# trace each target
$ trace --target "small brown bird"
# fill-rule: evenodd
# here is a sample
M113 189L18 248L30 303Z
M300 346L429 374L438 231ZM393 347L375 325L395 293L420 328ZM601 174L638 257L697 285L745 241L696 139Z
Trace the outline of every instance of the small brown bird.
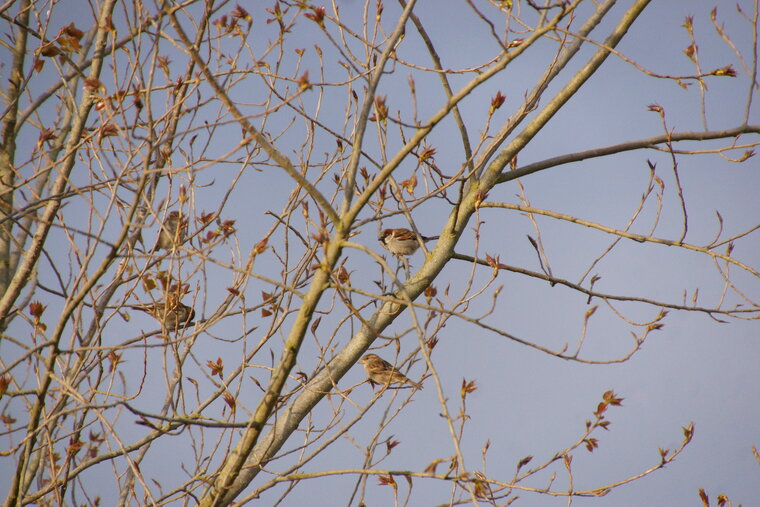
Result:
M378 239L388 251L397 256L408 256L414 254L418 249L420 245L420 241L425 242L438 239L438 236L430 237L426 237L421 235L417 236L413 231L405 228L397 228L393 229L387 229L383 230Z
M191 307L184 304L176 300L176 297L167 297L167 301L157 302L139 306L132 306L132 308L148 313L159 321L167 331L175 331L178 329L186 327L191 324L195 316L195 310Z
M422 385L412 381L399 371L392 365L375 354L370 353L362 357L358 362L363 364L371 383L382 385L386 385L396 383L406 383L418 389L423 389Z
M166 218L161 226L156 247L157 249L173 250L182 244L185 240L186 225L183 222L182 214L178 211L171 211Z

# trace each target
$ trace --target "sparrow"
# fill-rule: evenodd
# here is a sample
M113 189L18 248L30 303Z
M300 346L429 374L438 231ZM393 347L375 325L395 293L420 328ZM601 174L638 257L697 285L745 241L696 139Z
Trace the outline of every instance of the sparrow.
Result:
M160 322L165 329L169 331L175 331L178 329L186 327L191 324L195 316L195 310L191 307L184 304L176 300L176 297L167 297L166 301L137 306L130 306L133 308L148 313Z
M362 357L358 362L363 364L371 383L382 385L387 385L395 383L406 383L418 389L423 389L422 385L412 381L399 371L392 365L378 356L370 353Z
M396 228L394 229L386 229L379 235L378 239L388 251L397 256L408 256L414 254L420 246L420 241L425 242L437 239L440 236L428 237L417 235L411 230L404 228Z
M183 223L182 216L179 211L171 211L166 218L161 226L156 247L157 249L172 250L181 245L185 239L185 232L186 227Z

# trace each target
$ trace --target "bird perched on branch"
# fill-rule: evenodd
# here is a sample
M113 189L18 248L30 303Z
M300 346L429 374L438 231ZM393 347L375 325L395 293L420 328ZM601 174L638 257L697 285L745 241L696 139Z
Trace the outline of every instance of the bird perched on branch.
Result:
M426 242L440 238L438 236L428 237L420 235L416 235L413 231L405 228L394 228L383 230L378 239L388 251L397 256L408 256L414 254L419 247L421 242Z
M180 246L185 240L186 225L183 221L183 217L179 211L171 211L161 225L156 247L157 249L172 250Z
M359 361L364 367L368 375L370 382L374 384L385 385L397 383L406 383L418 389L423 389L422 385L412 381L399 371L392 365L375 354L370 353L362 357Z
M175 331L178 329L186 327L191 324L195 316L195 310L191 307L179 302L176 296L168 295L165 301L159 301L144 305L140 305L130 306L133 308L148 313L160 322L167 331Z

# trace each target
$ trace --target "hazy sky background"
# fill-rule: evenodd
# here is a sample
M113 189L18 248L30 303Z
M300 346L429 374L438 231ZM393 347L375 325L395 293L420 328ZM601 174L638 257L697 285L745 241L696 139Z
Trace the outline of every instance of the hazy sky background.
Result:
M572 453L576 489L599 487L637 474L659 463L658 447L675 450L683 439L681 427L695 422L694 440L673 464L602 498L572 500L577 506L699 505L698 488L705 488L712 500L725 493L735 505L760 505L760 466L753 458L751 445L760 446L760 345L757 321L732 321L722 325L703 313L672 312L629 362L611 365L586 365L560 360L453 318L437 335L439 342L432 355L452 412L457 412L461 380L475 381L478 389L468 397L463 453L469 470L482 470L481 451L488 440L486 475L509 481L520 458L531 455L535 466L578 439L605 391L611 389L624 398L623 406L608 410L611 431L596 433L600 446L592 454L581 449ZM698 84L684 90L670 80L650 78L612 55L579 93L518 156L519 167L555 156L663 134L660 117L647 109L653 102L665 108L668 126L678 132L702 130ZM740 77L709 79L706 103L710 130L741 125L750 81L730 49L716 35L709 18L711 8L718 3L718 17L749 62L753 33L729 1L652 2L616 49L640 65L658 74L694 75L694 67L682 52L689 44L683 18L692 14L703 71L732 64ZM657 165L657 175L664 180L663 214L653 236L678 240L682 219L669 153L641 150L556 167L521 179L531 205L621 229L626 226L649 182L648 160ZM603 276L594 289L607 293L639 296L672 303L688 302L699 287L699 304L710 307L722 298L723 285L711 259L674 247L625 240L590 273ZM758 223L760 179L756 157L738 165L714 155L678 156L679 172L689 213L688 244L709 244L718 229L716 210L723 216L725 238ZM483 321L525 340L556 350L576 347L588 307L585 296L564 287L503 271L487 294L502 285L495 311ZM432 379L380 436L401 442L377 468L422 471L431 461L454 454ZM214 253L221 262L240 262L274 223L265 211L278 213L293 184L278 168L260 166L245 172L221 214L237 221L237 246ZM464 2L420 0L417 10L447 68L473 67L497 53L488 33ZM476 90L460 107L472 137L479 137L493 95L500 90L508 99L492 120L498 125L510 115L551 59L555 43L538 43L493 81ZM575 282L616 237L576 225L537 215L544 247L555 277ZM540 272L535 253L525 235L536 236L528 218L514 211L482 209L479 254L499 255L502 263ZM212 391L205 362L221 356L231 369L243 355L241 342L228 342L257 324L258 311L243 322L238 318L222 320L197 340L193 353L198 365L187 365L185 376L200 380L201 400ZM393 411L410 391L389 392L332 448L306 466L303 472L362 467L362 453L389 404ZM631 330L604 302L593 300L600 307L590 322L582 354L587 359L603 360L623 356L632 346ZM303 480L282 505L347 505L356 476ZM215 210L240 163L216 164L195 173L194 212ZM157 443L141 470L160 479L168 489L180 461L195 459L186 438ZM452 121L444 121L427 139L443 172L451 175L464 163L461 142ZM231 284L233 273L210 265L207 277L195 274L192 285L205 293L196 306L199 315L210 312ZM301 66L315 83L321 80L313 44L329 48L323 37L304 19L286 49L306 48ZM408 69L398 63L377 92L387 96L392 116L399 109L409 115ZM441 107L443 96L436 77L415 72L419 118L424 120ZM372 290L381 273L376 263L362 251L346 250L353 286ZM248 42L260 50L274 33L266 21L271 2L240 1L255 23ZM410 506L447 504L449 491L444 483L415 478ZM240 128L230 125L211 130L198 129L199 143L214 142L212 153L225 154L240 142ZM422 234L439 234L449 209L439 202L429 202L413 212ZM345 120L345 90L327 89L321 119L339 130ZM454 260L434 283L441 298L448 284L455 300L471 266ZM148 316L134 315L128 325L113 314L110 321L113 344L156 325ZM359 364L339 384L360 407L373 395ZM430 59L410 24L397 54L404 60L430 66ZM733 257L757 268L760 240L756 232L738 242ZM617 302L613 307L638 323L656 318L660 308ZM541 102L542 107L595 50L589 45L549 88ZM392 489L369 478L366 495L368 506L392 505ZM258 79L237 84L231 94L247 104L259 102L264 89ZM544 487L556 471L555 490L567 484L560 461L523 485ZM758 280L731 266L732 280L749 298L758 299ZM310 372L320 363L314 341L308 338L295 370ZM567 499L522 492L516 506L566 505ZM602 41L631 2L620 2L590 37ZM143 350L127 354L122 369L135 383L143 374ZM381 254L375 221L364 226L353 240ZM302 151L301 126L275 142L287 156ZM657 204L650 198L630 232L648 234ZM518 204L518 185L512 181L493 190L487 199ZM252 411L260 394L248 376L239 389L239 403ZM148 355L147 386L163 384L162 356ZM321 342L326 343L345 310L341 305L320 324ZM357 1L337 1L345 20L361 20L363 4ZM147 432L127 413L121 421L127 442ZM280 272L269 252L256 263L255 271L276 278ZM193 124L213 123L222 106L212 103L201 109ZM256 280L247 287L248 304L258 303L266 285ZM334 55L326 52L327 82L341 81ZM335 139L320 133L315 153L334 151ZM332 339L340 346L358 329L345 323ZM112 476L110 466L83 474L82 480L95 481ZM184 69L186 58L167 45L174 73ZM401 340L402 359L419 344L412 332ZM105 506L114 501L113 482L104 479L101 494ZM387 1L384 26L390 31L399 6ZM331 401L325 400L314 412L315 424L324 424ZM487 295L475 301L471 316L484 314L492 299ZM403 332L411 325L408 316L399 318L385 336ZM373 126L367 140L367 151L381 161ZM456 251L473 254L473 232L465 236ZM272 505L284 490L276 488L263 495L260 505ZM397 182L409 176L417 163L411 159L398 170ZM285 112L267 125L274 132L294 115ZM383 221L383 227L408 226L401 214ZM418 361L408 374L417 381L423 374L424 361ZM268 327L263 321L247 340L254 344ZM400 147L396 132L389 135L389 153ZM474 285L486 283L491 270L482 268ZM320 186L328 195L334 191L331 175ZM451 78L455 90L474 74ZM86 216L87 210L72 205L65 213ZM422 252L411 258L412 269L423 264ZM356 407L344 406L346 421L356 415ZM402 500L409 486L397 477ZM274 472L286 467L286 460L269 465ZM392 359L392 345L376 353ZM750 14L754 5L747 0L738 3ZM760 122L755 106L748 123ZM730 144L722 141L701 145L713 148ZM222 418L222 401L211 414ZM690 150L698 146L690 142L676 147ZM727 308L738 301L729 291ZM72 21L62 16L55 29ZM84 164L76 176L87 180ZM242 408L236 421L246 420ZM298 446L296 436L286 448Z

